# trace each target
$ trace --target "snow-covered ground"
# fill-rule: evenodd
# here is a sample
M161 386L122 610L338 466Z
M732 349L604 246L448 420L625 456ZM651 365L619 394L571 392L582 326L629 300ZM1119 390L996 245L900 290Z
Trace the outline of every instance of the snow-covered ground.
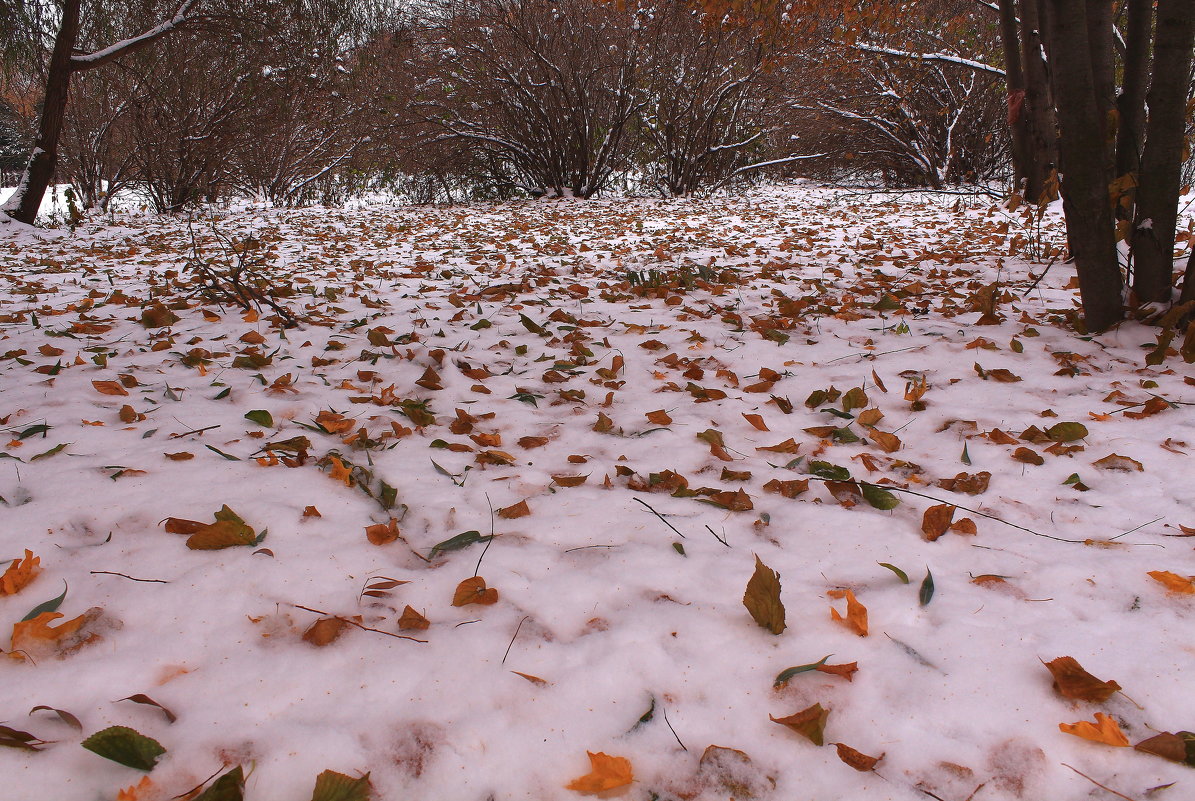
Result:
M1030 290L1043 266L1009 252L1061 239L980 200L855 195L803 185L713 200L538 202L447 208L257 211L216 221L221 236L256 239L299 326L203 300L181 267L191 240L184 221L125 215L69 234L10 227L0 235L0 559L32 554L0 580L0 724L49 742L39 752L0 747L5 799L129 799L170 799L239 764L250 801L307 798L322 770L369 778L378 799L558 799L590 789L629 799L1082 799L1121 796L1179 801L1195 796L1192 769L1140 751L1087 741L1058 727L1107 715L1131 742L1195 727L1195 702L1185 680L1195 649L1191 489L1193 370L1176 355L1145 365L1157 331L1133 322L1093 340L1066 327L1077 300L1070 265L1057 264ZM166 749L147 776L79 746L112 725L130 727ZM758 560L779 574L782 634L758 625L743 600ZM1044 663L1063 656L1119 687L1058 685ZM823 746L771 718L817 715L825 709ZM750 596L761 619L779 630L775 600L756 578ZM222 258L208 222L195 223L207 257ZM18 622L69 587L55 614ZM825 658L839 670L778 674Z

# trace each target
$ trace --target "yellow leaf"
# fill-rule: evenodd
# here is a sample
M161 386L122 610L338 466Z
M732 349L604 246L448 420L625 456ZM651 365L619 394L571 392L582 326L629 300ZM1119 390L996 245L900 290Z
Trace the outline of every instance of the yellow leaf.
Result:
M587 752L591 765L591 772L571 782L566 788L580 793L595 794L628 785L633 781L633 772L631 764L626 758L607 755L602 752Z
M1121 731L1116 721L1103 713L1095 712L1095 723L1082 721L1072 724L1058 724L1061 731L1088 740L1118 747L1128 747L1130 744L1127 738Z
M1195 594L1195 582L1190 578L1186 577L1167 571L1151 571L1147 574L1152 578L1160 583L1170 592L1182 594Z
M24 549L24 558L14 560L0 578L0 596L14 595L33 581L41 571L39 557L34 556L30 550Z

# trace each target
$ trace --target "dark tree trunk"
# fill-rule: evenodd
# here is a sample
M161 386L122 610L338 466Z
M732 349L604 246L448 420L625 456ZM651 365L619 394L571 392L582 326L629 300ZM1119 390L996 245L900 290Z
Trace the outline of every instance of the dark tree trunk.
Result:
M1015 191L1025 197L1029 196L1027 191L1031 176L1041 171L1032 161L1033 153L1030 147L1030 131L1029 118L1025 105L1026 89L1024 73L1021 63L1020 42L1017 25L1015 0L999 0L1000 29L1005 65L1007 93L1008 119L1011 136L1011 152Z
M1119 118L1117 134L1115 176L1120 177L1137 171L1140 163L1145 119L1145 95L1149 81L1150 49L1152 34L1152 0L1127 0L1127 25L1122 90L1118 103Z
M1060 132L1061 169L1063 178L1061 186L1069 239L1078 274L1085 327L1092 333L1105 330L1123 318L1122 281L1114 235L1113 219L1108 201L1106 149L1099 117L1096 83L1088 42L1086 0L1047 0L1049 8L1051 74Z
M67 105L72 68L71 59L78 38L81 0L66 0L63 5L61 21L48 68L45 93L32 155L14 195L4 206L3 211L19 222L33 224L45 193L52 180L57 160L57 152Z
M1195 43L1195 0L1157 0L1158 19L1154 50L1154 74L1148 97L1149 115L1139 177L1136 214L1132 236L1132 245L1135 267L1133 288L1139 302L1169 302L1173 270L1173 254L1185 135L1185 110L1191 74L1192 48Z
M1021 0L1021 47L1026 89L1025 102L1029 117L1031 162L1036 169L1029 177L1026 198L1031 202L1054 199L1047 180L1057 161L1057 146L1048 75L1042 53L1044 20L1038 0Z
M1105 145L1105 166L1107 183L1112 180L1115 138L1112 127L1115 108L1115 83L1113 5L1109 0L1086 0L1086 8L1088 35L1088 48L1090 53L1097 111L1100 123L1100 133Z

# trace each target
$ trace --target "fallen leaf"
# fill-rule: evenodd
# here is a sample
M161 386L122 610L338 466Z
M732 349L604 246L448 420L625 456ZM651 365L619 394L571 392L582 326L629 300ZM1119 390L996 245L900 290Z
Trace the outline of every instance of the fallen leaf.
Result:
M552 481L559 486L567 488L579 486L585 483L590 475L586 474L584 475L551 475Z
M13 560L0 579L0 596L14 595L34 581L41 571L40 564L40 557L35 557L30 550L25 549L23 558Z
M138 783L118 791L115 801L144 801L153 796L156 787L148 775L142 778Z
M853 748L842 743L833 743L837 750L838 756L842 762L860 772L868 772L873 771L878 762L883 758L883 754L877 757L873 757L862 753Z
M537 686L548 686L549 682L539 677L517 671L510 671L514 674Z
M51 623L65 617L62 613L50 611L43 612L28 620L17 622L13 626L9 656L21 661L27 656L37 660L50 656L62 658L85 646L98 641L100 637L91 625L103 615L101 608L95 607L75 618L51 628Z
M832 621L838 622L855 632L859 636L864 637L868 636L868 620L866 607L860 603L850 589L843 590L832 590L827 594L833 598L845 598L847 603L847 613L845 618L832 606L830 611Z
M91 382L94 389L101 394L111 396L125 396L129 395L128 391L117 381L108 380L104 381L94 380Z
M757 414L753 414L743 413L742 416L747 422L759 431L770 431L766 424L761 415Z
M850 682L853 682L853 674L858 671L858 662L850 662L852 663L832 664L823 664L817 665L814 669L820 672L838 676Z
M662 409L646 413L645 416L648 421L656 425L666 426L671 424L673 422L671 417L667 414L665 410Z
M631 764L626 758L608 755L603 752L587 752L591 765L591 772L569 783L565 788L585 794L596 794L628 785L633 782L633 772Z
M787 727L805 737L818 746L824 745L824 731L828 718L829 710L823 708L819 702L807 708L788 717L778 718L769 715L770 719L774 722Z
M452 606L459 607L471 604L491 605L496 603L499 599L498 591L494 588L487 588L484 578L478 576L465 579L459 584L455 591Z
M430 621L423 615L409 605L406 605L402 615L399 619L398 626L400 630L427 630L430 626Z
M82 747L100 756L128 767L148 772L152 770L159 758L166 753L166 749L155 740L142 734L131 728L122 726L113 726L95 733L80 743Z
M391 517L389 522L370 525L365 528L366 537L369 542L374 545L379 546L391 543L399 539L400 532L397 526L397 519Z
M924 513L921 527L924 539L931 542L935 541L943 535L950 527L956 507L949 504L939 504L927 508Z
M1183 763L1189 766L1195 766L1195 733L1184 731L1176 733L1162 732L1135 745L1134 749L1151 754L1176 762Z
M1102 681L1085 670L1073 657L1063 656L1044 663L1052 675L1054 689L1066 698L1097 703L1102 703L1122 688L1114 681Z
M1190 577L1186 577L1167 571L1151 571L1147 574L1156 581L1160 583L1170 592L1181 594L1195 594L1195 581Z
M756 556L755 569L747 585L743 600L745 606L757 624L777 636L785 630L785 610L780 597L781 587L778 574L767 566Z
M1044 459L1034 450L1024 446L1016 448L1012 455L1013 459L1021 462L1040 466L1044 463Z
M1072 724L1060 723L1059 727L1061 731L1091 741L1119 747L1128 747L1130 743L1120 729L1116 721L1103 713L1095 712L1095 723L1082 721Z
M305 507L301 517L308 518L319 518L323 516L313 504Z
M531 514L529 507L525 499L515 504L497 510L498 517L505 519L515 519L527 516Z
M307 629L302 636L303 640L317 647L327 646L339 638L350 625L347 620L337 617L326 617L318 620Z
M358 778L354 778L331 770L325 770L317 776L312 796L310 801L367 801L373 794L369 772ZM222 796L218 801L227 801Z

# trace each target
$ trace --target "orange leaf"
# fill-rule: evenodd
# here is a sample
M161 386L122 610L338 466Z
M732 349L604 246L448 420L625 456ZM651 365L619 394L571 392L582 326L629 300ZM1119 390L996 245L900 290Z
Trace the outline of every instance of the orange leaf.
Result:
M303 640L318 647L322 647L330 644L340 637L349 624L345 619L337 617L326 617L320 619L307 629L302 636Z
M13 625L11 644L9 656L19 660L24 659L26 654L36 659L49 655L64 655L67 650L76 648L98 639L98 635L88 635L80 630L87 624L98 618L101 613L98 608L51 628L50 623L65 616L59 612L44 612L31 620L18 622Z
M154 789L154 784L148 776L144 776L140 782L121 790L117 793L115 801L141 801L153 793Z
M398 626L400 630L427 630L430 626L430 621L423 615L409 605L406 605L402 615L399 619Z
M129 395L126 389L117 381L105 381L93 380L92 383L94 389L101 394L112 396L125 396Z
M1054 678L1053 688L1066 698L1101 703L1122 688L1114 681L1102 681L1086 671L1073 657L1063 656L1044 663Z
M537 686L547 686L549 682L539 677L517 671L511 671L512 673L521 677L533 684Z
M1190 578L1186 577L1167 571L1150 571L1148 575L1163 585L1170 592L1182 594L1195 594L1195 582Z
M371 544L379 546L396 541L400 535L396 518L391 518L388 523L370 525L365 528L366 537ZM318 511L315 516L319 516Z
M648 421L654 424L666 426L672 424L672 418L667 414L665 410L661 409L656 411L648 412L645 416Z
M770 431L760 414L751 414L743 413L742 416L747 422L759 431Z
M1103 713L1095 712L1095 723L1082 721L1072 724L1059 724L1060 731L1088 740L1118 747L1128 747L1130 744L1127 738L1120 729L1116 721Z
M939 538L949 529L956 507L948 504L939 504L927 508L923 515L922 528L924 539L931 542L935 541Z
M329 474L332 479L343 482L346 486L350 487L354 484L351 475L351 469L345 466L343 462L335 456L330 456L329 460L331 463L331 469Z
M589 477L587 473L586 475L551 475L553 482L562 487L574 487L579 486L585 483Z
M830 710L825 709L817 703L793 715L782 718L769 717L774 722L785 726L802 735L818 746L824 745L824 730Z
M895 435L890 433L877 430L870 431L869 437L885 452L890 453L897 451L901 446L901 440Z
M821 664L814 667L817 671L839 676L845 679L849 682L853 682L853 674L858 671L857 661L852 663L834 664Z
M14 560L0 578L0 596L13 595L31 583L41 571L39 557L34 556L30 550L25 549L23 558Z
M454 594L452 605L458 607L473 604L492 605L498 601L499 595L496 589L487 587L484 579L478 575L461 581Z
M303 518L316 517L322 517L322 516L318 509L314 505L306 506L302 514Z
M845 618L835 609L831 606L831 619L836 622L840 622L860 636L866 637L868 633L867 608L858 601L850 589L845 590L832 590L828 593L831 597L838 598L845 597L847 602L847 614Z
M842 743L834 743L840 760L849 766L860 772L869 772L873 770L878 762L883 758L883 754L877 757L873 757L862 753Z
M586 794L595 794L629 785L633 780L633 772L631 764L626 758L608 755L602 752L587 752L591 765L591 772L567 784L566 789Z
M530 515L531 512L525 499L508 507L501 508L497 511L497 515L504 519L516 519Z

